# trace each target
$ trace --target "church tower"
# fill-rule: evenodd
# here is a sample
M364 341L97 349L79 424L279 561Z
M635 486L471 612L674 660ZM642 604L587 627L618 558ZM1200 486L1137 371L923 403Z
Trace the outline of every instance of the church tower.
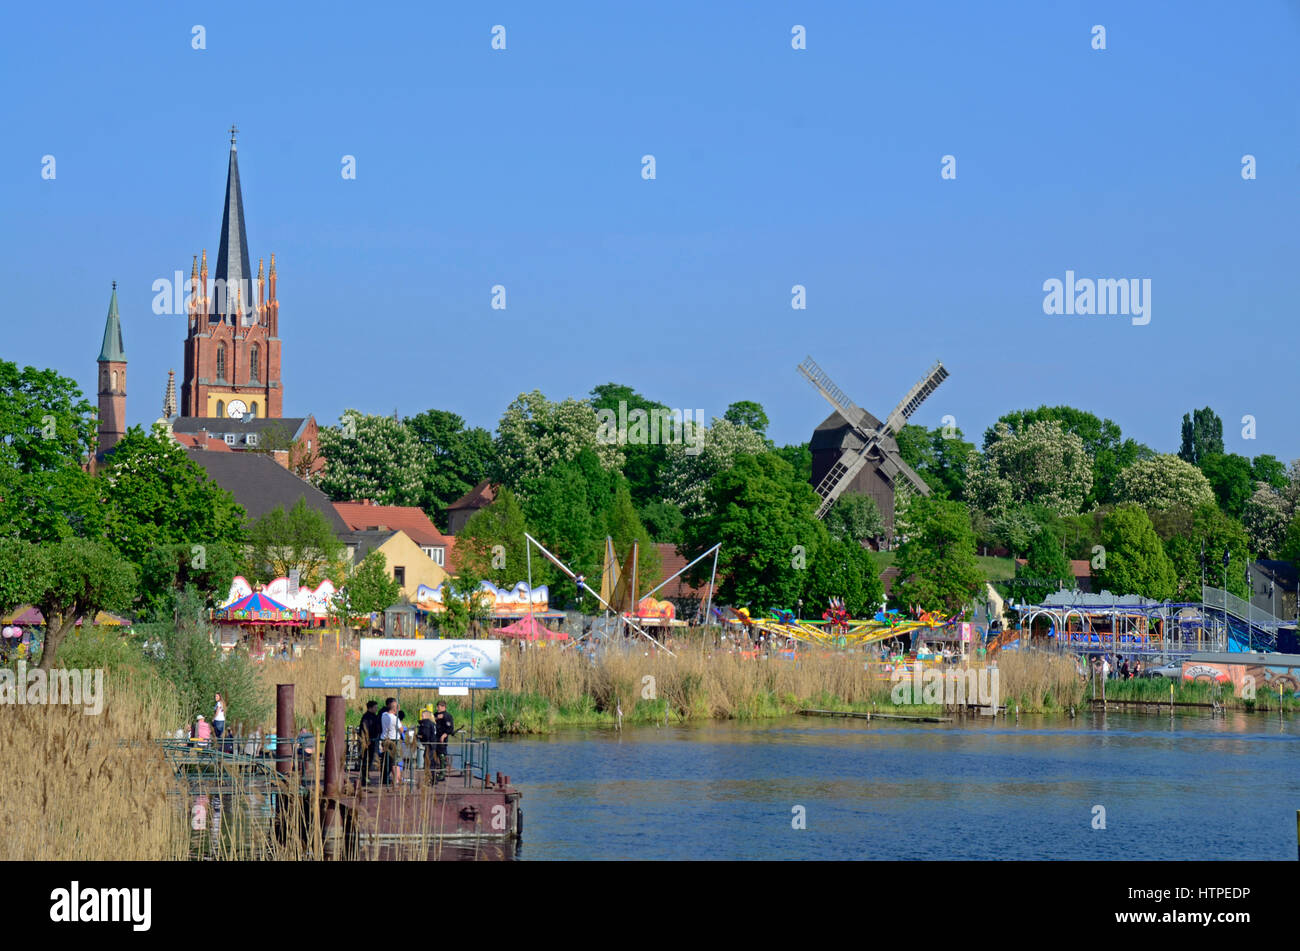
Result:
M189 417L282 418L283 393L280 380L280 348L275 256L271 254L269 275L260 260L255 280L251 272L235 140L236 128L232 126L224 210L216 264L210 288L206 251L192 262L191 287L187 336L185 343L180 415Z
M116 291L116 282L114 281L98 364L99 369L98 400L98 452L105 452L113 447L125 434L126 390L126 357L124 351Z

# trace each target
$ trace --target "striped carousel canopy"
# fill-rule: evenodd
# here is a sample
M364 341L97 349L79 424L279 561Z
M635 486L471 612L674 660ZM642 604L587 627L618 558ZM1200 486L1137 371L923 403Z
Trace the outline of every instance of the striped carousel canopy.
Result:
M296 610L278 602L261 592L254 592L214 612L214 620L219 623L234 624L248 624L305 625L309 619L308 612L304 610Z

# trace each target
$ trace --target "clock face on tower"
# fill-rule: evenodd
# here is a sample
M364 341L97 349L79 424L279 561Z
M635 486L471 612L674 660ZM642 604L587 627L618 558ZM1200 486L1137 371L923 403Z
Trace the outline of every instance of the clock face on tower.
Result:
M227 411L228 416L233 419L242 419L247 411L247 406L243 400L235 399L228 404Z

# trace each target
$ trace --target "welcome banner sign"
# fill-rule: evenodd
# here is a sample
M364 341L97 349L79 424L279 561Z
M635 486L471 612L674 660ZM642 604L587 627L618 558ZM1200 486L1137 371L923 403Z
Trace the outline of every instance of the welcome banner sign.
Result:
M362 638L360 653L360 669L363 686L367 688L399 688L428 689L449 688L494 689L499 686L500 664L500 640L470 640Z

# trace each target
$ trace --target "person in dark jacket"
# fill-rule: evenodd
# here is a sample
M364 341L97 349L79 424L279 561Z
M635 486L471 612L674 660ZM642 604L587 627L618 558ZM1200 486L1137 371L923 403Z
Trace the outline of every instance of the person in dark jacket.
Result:
M424 756L431 784L434 780L435 771L434 762L434 747L437 740L436 727L430 710L424 708L420 713L420 720L417 732L417 738Z
M445 701L440 700L437 704L437 712L434 719L434 723L437 741L434 748L441 777L445 779L449 765L447 747L448 742L455 733L454 722L451 714L447 711Z
M368 785L368 777L379 749L381 725L376 701L370 700L366 706L366 711L362 716L359 731L361 773L360 784L364 786Z

